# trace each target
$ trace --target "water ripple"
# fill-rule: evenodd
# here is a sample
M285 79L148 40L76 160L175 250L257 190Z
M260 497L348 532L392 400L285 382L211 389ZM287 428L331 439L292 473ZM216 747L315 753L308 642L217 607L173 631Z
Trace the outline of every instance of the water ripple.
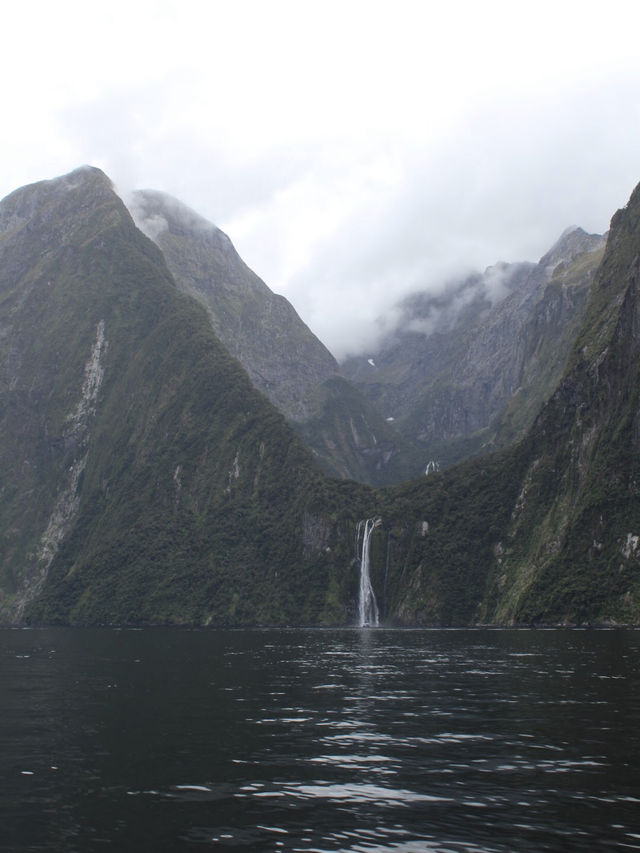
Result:
M640 849L640 789L636 769L640 762L640 632L490 631L330 631L174 632L56 631L0 632L0 741L4 772L0 803L4 849L93 853L106 847L129 853L151 848L157 853L194 849L341 853L524 853Z

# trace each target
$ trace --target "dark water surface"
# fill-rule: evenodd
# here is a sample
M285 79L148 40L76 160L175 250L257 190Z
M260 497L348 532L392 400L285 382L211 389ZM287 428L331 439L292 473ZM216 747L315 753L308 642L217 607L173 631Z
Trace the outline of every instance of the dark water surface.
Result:
M640 631L442 631L342 630L226 631L45 629L0 631L0 850L78 851L368 851L372 853L434 851L559 851L640 850Z

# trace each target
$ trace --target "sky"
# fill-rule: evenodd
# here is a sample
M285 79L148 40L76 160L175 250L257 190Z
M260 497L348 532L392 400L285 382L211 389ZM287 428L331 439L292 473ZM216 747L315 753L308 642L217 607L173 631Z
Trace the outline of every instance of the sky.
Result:
M224 230L248 265L275 291L288 297L304 320L337 357L371 350L393 317L396 301L416 290L442 291L454 276L502 261L538 260L569 225L601 234L640 180L640 6L635 0L507 2L312 0L179 0L111 0L108 4L26 1L3 9L3 40L0 56L2 129L0 136L0 197L25 184L62 174L86 163L103 168L123 195L135 188L154 188L175 196Z

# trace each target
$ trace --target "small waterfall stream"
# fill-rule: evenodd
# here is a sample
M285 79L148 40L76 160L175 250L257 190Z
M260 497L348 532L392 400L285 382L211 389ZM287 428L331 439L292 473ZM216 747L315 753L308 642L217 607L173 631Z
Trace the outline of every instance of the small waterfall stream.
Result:
M360 564L360 577L358 611L358 627L375 626L379 625L379 612L370 577L370 560L369 556L370 540L373 530L381 524L382 519L378 517L358 522L356 533L356 551Z

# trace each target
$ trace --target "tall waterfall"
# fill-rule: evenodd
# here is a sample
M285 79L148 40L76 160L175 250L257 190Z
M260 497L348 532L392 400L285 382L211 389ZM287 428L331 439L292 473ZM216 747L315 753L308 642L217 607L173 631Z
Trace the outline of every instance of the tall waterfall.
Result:
M360 564L360 578L358 612L358 623L360 627L379 625L379 615L378 608L370 577L370 561L369 552L371 535L374 529L381 524L382 519L378 517L358 522L356 533L356 551Z

